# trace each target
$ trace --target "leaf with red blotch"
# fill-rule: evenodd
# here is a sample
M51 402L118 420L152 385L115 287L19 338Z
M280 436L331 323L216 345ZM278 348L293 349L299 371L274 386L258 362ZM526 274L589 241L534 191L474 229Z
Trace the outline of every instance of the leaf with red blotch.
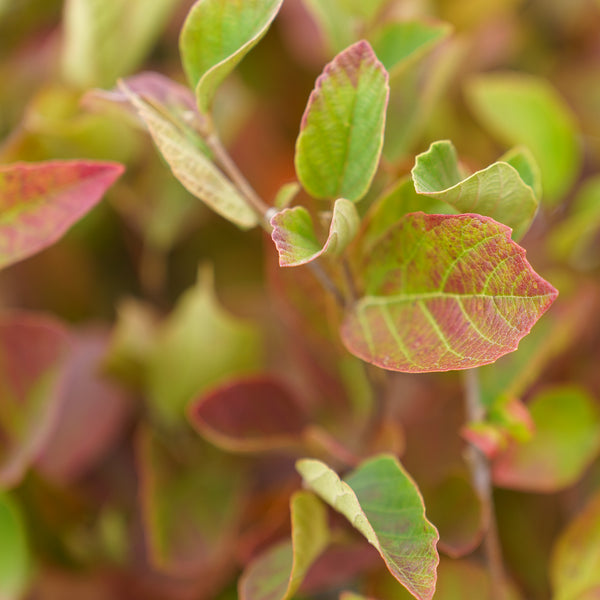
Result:
M226 450L240 452L258 452L293 446L301 442L301 435L306 423L306 418L290 391L276 379L268 376L263 376L229 382L210 391L195 401L190 407L189 418L196 430L209 441Z
M0 167L0 269L38 252L58 240L68 229L97 203L106 191L124 171L124 167L118 163L77 160L65 161L51 161L40 163L18 163Z
M520 340L550 306L558 294L557 290L535 272L525 258L525 251L511 240L509 228L481 215L435 215L411 212L377 242L363 263L364 294L347 313L341 328L342 338L348 350L360 358L386 369L405 372L423 372L465 369L491 363L503 355L516 349Z
M56 482L68 483L81 476L101 459L121 433L133 406L125 392L115 384L102 377L99 367L107 346L107 336L101 332L89 332L72 336L72 343L64 364L65 373L59 410L54 427L35 466L48 478Z
M46 442L57 414L59 395L62 386L61 365L68 346L68 334L61 324L49 318L25 313L11 313L0 316L0 489L17 485L24 473Z

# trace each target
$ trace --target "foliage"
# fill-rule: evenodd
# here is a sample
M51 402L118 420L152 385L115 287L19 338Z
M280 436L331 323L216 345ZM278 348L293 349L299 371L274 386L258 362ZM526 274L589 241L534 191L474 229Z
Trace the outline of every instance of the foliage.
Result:
M598 594L600 424L598 238L600 227L600 123L597 43L600 5L592 0L465 3L387 0L199 0L186 2L105 0L0 2L0 72L6 84L0 94L0 600L35 598L203 600L335 600L593 598Z

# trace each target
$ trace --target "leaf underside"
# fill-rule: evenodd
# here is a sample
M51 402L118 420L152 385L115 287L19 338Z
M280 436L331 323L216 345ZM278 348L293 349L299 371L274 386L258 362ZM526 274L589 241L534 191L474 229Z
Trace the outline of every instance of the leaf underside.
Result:
M342 338L348 350L362 359L387 369L406 372L441 371L470 368L493 362L501 356L516 349L520 340L554 301L558 292L535 272L526 260L524 250L511 240L509 228L481 215L431 215L413 213L406 216L375 245L364 265L365 294L347 314L341 328Z

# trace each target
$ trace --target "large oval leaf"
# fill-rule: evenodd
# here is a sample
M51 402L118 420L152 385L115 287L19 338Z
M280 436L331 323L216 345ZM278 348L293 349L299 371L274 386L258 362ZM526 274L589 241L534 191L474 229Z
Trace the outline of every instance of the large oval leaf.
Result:
M538 201L532 188L524 182L516 168L506 162L497 162L484 169L464 178L460 172L456 150L450 141L439 141L432 144L427 151L417 156L412 174L416 192L444 201L461 213L476 213L488 216L509 226L513 231L513 237L518 240L526 233L537 211Z
M340 331L347 348L362 359L387 369L408 372L440 371L469 368L493 362L501 356L516 349L519 341L554 301L558 291L535 273L525 258L525 251L510 239L510 229L486 217L478 215L432 215L413 213L406 216L374 246L364 265L365 294L347 314Z
M36 164L20 163L0 167L0 269L38 252L58 240L68 229L97 203L106 191L124 171L123 166L116 163L76 160L72 161L50 161Z
M494 73L479 76L471 81L467 89L469 100L474 111L481 120L499 139L511 145L522 144L530 148L540 166L545 196L550 201L556 201L569 189L580 167L581 155L575 118L568 106L547 81L528 75L512 73Z
M155 104L151 100L137 95L122 82L121 88L147 127L156 145L176 177L185 188L219 214L243 229L250 228L258 223L257 216L234 186L203 152L201 141L195 142L190 136L189 127L178 121L176 116L165 111L163 107Z
M414 482L395 458L383 455L365 461L343 481L326 465L318 460L304 459L297 462L297 468L307 485L335 509L344 515L367 539L380 553L392 575L418 599L431 600L435 589L436 569L439 559L435 546L438 540L437 529L426 519L422 498Z
M382 147L385 118L389 90L387 73L368 43L363 40L351 46L338 55L326 67L318 79L309 99L302 121L300 133L296 143L295 165L298 177L305 189L313 196L319 198L331 198L344 197L356 202L366 193L377 168Z
M190 11L182 30L180 40L180 49L183 65L189 81L195 89L199 108L203 113L208 110L218 86L265 34L280 8L283 0L198 0Z
M292 527L292 542L285 541L267 550L248 566L239 582L239 600L289 600L298 589L312 563L322 552L330 540L325 507L315 495L304 490L294 493L290 502Z

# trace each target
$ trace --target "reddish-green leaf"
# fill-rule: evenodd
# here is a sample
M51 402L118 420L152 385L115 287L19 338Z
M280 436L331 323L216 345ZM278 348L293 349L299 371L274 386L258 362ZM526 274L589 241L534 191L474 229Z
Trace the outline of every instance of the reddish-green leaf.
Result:
M296 266L308 263L323 255L340 255L354 237L360 222L358 214L353 203L348 200L341 198L335 201L333 214L328 236L324 245L319 244L310 215L306 209L300 206L290 209L285 209L274 216L270 221L273 227L272 238L277 248L279 256L279 264L283 267Z
M347 348L362 359L387 369L408 372L440 371L469 368L493 362L501 356L516 349L519 341L552 303L558 293L551 285L535 273L525 258L525 251L510 239L510 230L490 218L477 215L430 215L415 213L406 216L376 244L364 263L364 295L347 314L340 332Z
M240 600L289 600L296 592L310 567L329 542L326 508L312 492L300 491L294 494L290 502L292 527L292 542L284 541L269 549L250 564L245 571L238 585Z
M258 378L237 380L220 386L197 399L190 407L189 418L199 433L214 444L227 450L242 452L256 452L292 446L299 443L301 435L307 420L289 390L275 378L265 376Z
M529 228L535 216L538 206L538 201L532 187L525 182L517 169L507 162L498 162L465 178L461 173L455 148L450 141L439 141L433 143L427 151L417 156L412 173L416 191L447 203L461 213L476 213L488 216L509 226L513 231L513 238L519 240ZM536 168L529 165L529 172ZM524 162L523 154L518 157Z
M309 99L302 121L300 133L296 143L295 165L298 177L304 188L313 196L319 198L345 198L356 201L363 197L369 187L377 168L382 147L385 116L389 91L387 73L377 58L368 42L363 40L344 50L327 65L318 79Z
M554 548L550 572L555 600L594 600L600 597L600 493L597 493L560 536Z
M0 488L12 486L19 482L24 472L43 447L51 431L59 406L59 396L61 384L60 366L68 344L68 335L59 323L44 317L16 313L3 315L0 319Z
M598 455L600 451L600 413L594 401L585 391L575 387L560 387L545 391L534 398L529 407L536 432L529 441L514 444L493 464L493 479L497 485L518 489L541 492L552 492L566 487L576 482L585 470Z
M58 240L67 230L99 201L105 192L123 172L124 168L117 163L76 160L78 161L50 161L36 164L21 163L0 167L0 269L38 252Z
M191 85L195 88L198 104L202 112L206 112L210 107L216 90L222 81L260 40L265 34L280 8L283 0L199 0L192 6L182 30L180 40L180 49L183 65Z
M297 468L307 485L352 523L380 553L392 575L418 599L429 600L433 597L436 579L436 568L439 560L436 548L438 533L426 518L422 498L414 482L394 457L382 455L365 461L342 481L335 472L318 460L306 459L298 461Z

